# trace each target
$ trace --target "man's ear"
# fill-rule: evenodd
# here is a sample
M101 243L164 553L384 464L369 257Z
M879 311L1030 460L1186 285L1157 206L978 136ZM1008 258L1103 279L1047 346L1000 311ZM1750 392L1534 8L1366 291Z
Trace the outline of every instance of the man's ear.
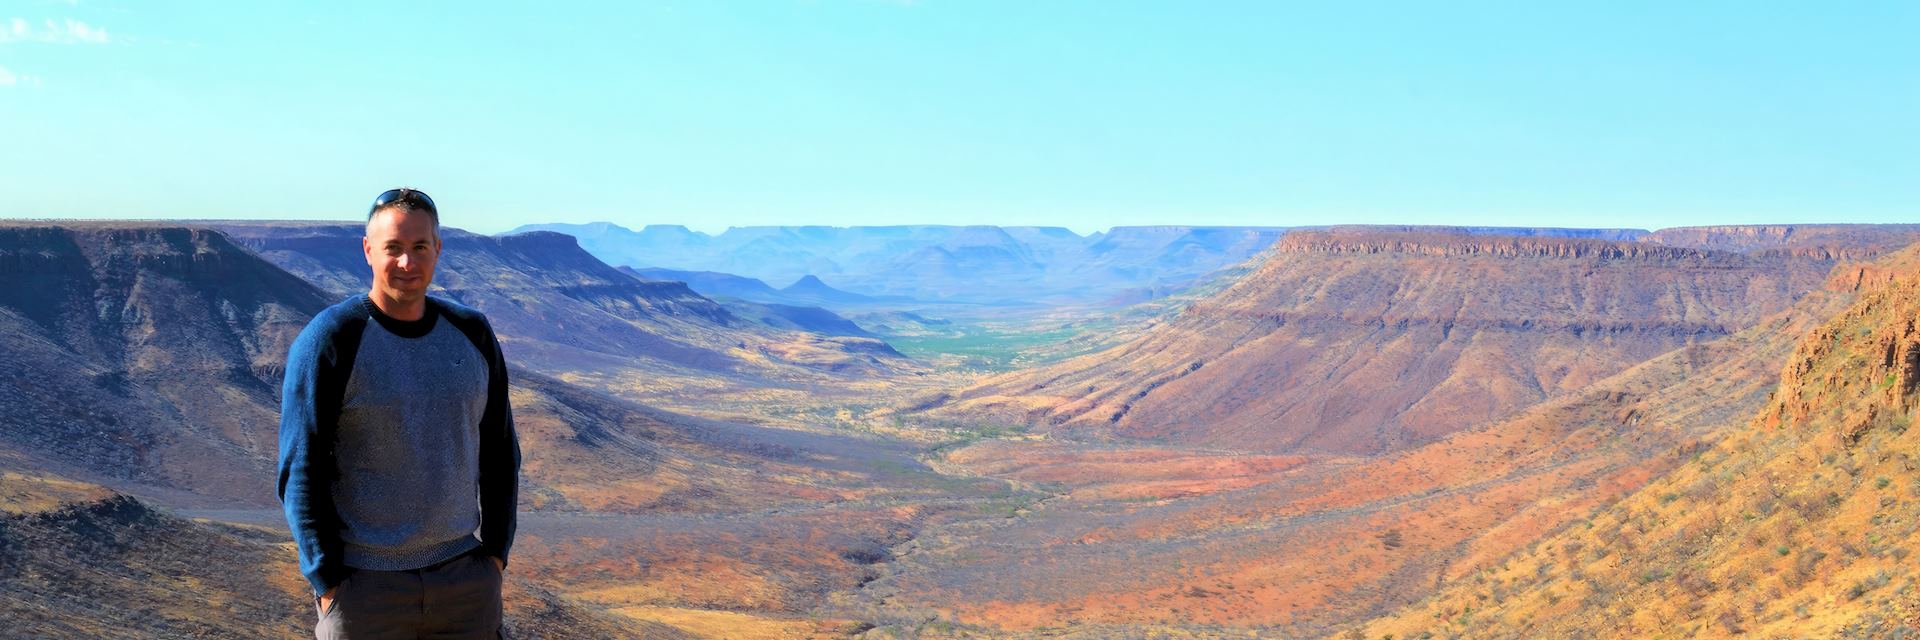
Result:
M374 262L372 258L371 239L363 235L362 241L363 249L363 256L369 267L374 266Z

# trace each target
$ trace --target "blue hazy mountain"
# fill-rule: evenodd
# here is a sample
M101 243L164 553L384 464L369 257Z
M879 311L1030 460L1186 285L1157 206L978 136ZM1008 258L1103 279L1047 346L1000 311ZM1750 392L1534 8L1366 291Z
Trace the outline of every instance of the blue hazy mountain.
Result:
M860 295L975 301L1098 300L1118 291L1142 287L1184 284L1215 269L1245 260L1272 243L1286 229L1278 227L1203 227L1185 226L1119 227L1085 237L1063 227L910 225L837 227L823 226L734 227L714 236L677 225L649 225L636 230L602 222L589 224L534 224L514 231L549 230L576 236L581 247L610 264L688 272L718 272L769 282L796 282L811 275L840 291ZM689 275L688 283L700 291L702 284Z
M657 281L675 281L684 283L693 290L707 296L725 296L760 302L788 303L793 301L777 289L758 279L726 273L707 271L690 271L660 268L638 268L630 266L620 266L621 270L644 280Z
M817 289L802 287L800 282L783 290L774 288L760 280L716 272L693 272L662 269L639 269L622 265L619 270L648 283L666 283L679 285L705 296L710 296L733 314L773 328L807 331L826 335L871 337L875 336L856 323L827 309L812 304L824 301L818 297L821 291L837 294L845 300L870 301L869 297L839 291L820 283Z

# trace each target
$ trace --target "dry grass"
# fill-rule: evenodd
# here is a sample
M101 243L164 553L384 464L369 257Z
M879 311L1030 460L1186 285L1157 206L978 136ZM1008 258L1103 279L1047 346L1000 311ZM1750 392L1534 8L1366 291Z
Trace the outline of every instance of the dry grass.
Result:
M18 472L0 470L0 513L11 514L26 514L50 511L69 504L99 500L111 496L112 492L101 486L45 475L30 475Z
M697 637L718 639L751 638L774 640L829 638L842 638L861 627L858 623L843 621L822 621L778 618L732 611L648 606L614 607L610 612L636 620L654 622L670 626Z

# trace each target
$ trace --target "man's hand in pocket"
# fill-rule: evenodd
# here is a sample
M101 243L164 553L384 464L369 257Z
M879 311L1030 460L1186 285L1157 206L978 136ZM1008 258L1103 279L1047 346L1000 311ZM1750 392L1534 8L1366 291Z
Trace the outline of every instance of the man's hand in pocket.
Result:
M319 613L323 615L329 611L333 602L338 586L330 588L318 598Z

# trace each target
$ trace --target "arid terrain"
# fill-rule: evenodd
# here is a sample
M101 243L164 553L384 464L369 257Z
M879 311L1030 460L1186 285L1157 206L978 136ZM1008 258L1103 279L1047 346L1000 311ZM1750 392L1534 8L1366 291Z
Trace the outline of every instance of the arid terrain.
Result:
M1920 592L1908 568L1920 511L1910 423L1920 381L1920 226L1775 226L1642 230L1418 227L1246 228L1135 227L1088 236L1031 227L764 227L711 237L679 228L542 225L492 237L448 228L434 293L486 311L503 340L524 461L520 528L506 592L512 638L1263 638L1920 637ZM303 637L313 616L272 489L280 379L288 344L314 313L369 286L354 223L214 221L96 222L0 220L0 589L0 635L11 637Z

